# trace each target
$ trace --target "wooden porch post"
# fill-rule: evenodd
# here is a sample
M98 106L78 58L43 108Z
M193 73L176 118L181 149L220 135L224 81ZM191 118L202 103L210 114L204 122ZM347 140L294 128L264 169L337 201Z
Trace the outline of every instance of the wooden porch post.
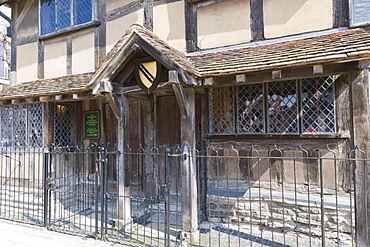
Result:
M118 227L122 227L126 230L131 224L131 204L130 197L131 191L129 178L130 178L128 167L124 154L118 155L117 164L118 193L117 217L119 221ZM118 150L124 153L125 147L125 143L127 143L129 129L128 120L129 122L128 115L129 117L128 101L125 96L120 96L118 100L119 100L120 109L122 112L121 116L123 116L121 119L117 120L117 134Z
M351 74L351 96L353 119L353 129L352 127L353 144L366 153L366 158L370 159L369 150L369 99L368 95L369 85L369 72L367 68L359 72L355 72ZM368 162L356 161L354 173L355 178L355 209L356 214L355 218L356 222L356 232L357 246L370 246L369 235L369 222L370 212L369 201L370 197L369 178L369 166ZM358 157L363 158L365 157Z
M183 216L182 214L184 236L192 243L196 243L199 237L198 228L197 201L197 188L196 169L195 146L196 142L195 137L195 88L184 88L183 91L185 100L186 108L188 112L187 116L182 115L181 120L181 140L183 147L182 172L182 206Z

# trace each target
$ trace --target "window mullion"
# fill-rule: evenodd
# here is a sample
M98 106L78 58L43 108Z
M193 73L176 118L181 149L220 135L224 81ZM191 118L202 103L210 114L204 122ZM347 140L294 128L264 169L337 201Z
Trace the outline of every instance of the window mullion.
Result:
M74 0L71 0L70 3L70 7L71 11L70 11L71 13L70 14L71 18L70 16L71 20L71 26L74 26L75 24L75 19L74 12L75 14L74 7Z
M265 133L269 133L269 127L268 110L268 92L267 83L263 83L263 87L264 103L264 110L263 108L264 112L263 111L264 115L264 120L265 124L264 129L265 127Z
M303 127L302 129L303 122L302 118L303 114L302 109L302 81L301 79L297 79L297 105L298 111L297 109L298 115L297 113L298 129L298 133L301 134L303 133Z

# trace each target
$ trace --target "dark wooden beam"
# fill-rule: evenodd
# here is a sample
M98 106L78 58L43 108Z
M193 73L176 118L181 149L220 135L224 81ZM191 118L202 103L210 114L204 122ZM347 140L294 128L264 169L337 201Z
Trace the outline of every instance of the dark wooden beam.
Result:
M263 18L264 20L263 9L263 0L250 0L250 20L251 36L251 40L254 41L263 40L264 38L264 25Z
M353 154L357 157L355 158L364 159L368 158L370 149L369 144L369 124L368 115L369 103L368 93L369 70L363 70L351 74L351 99L352 107L351 111L353 115L352 124L353 148L358 147L359 150L355 150ZM362 212L358 214L357 213L355 221L357 245L360 246L369 246L369 227L370 223L368 220L370 217L370 209L368 205L370 197L370 189L367 182L370 178L369 173L369 164L365 161L359 160L354 162L355 200L356 212Z
M150 30L151 31L153 31L153 0L144 0L143 4L144 6L144 27Z
M44 41L42 40L41 39L38 43L38 79L44 79Z
M66 68L67 74L72 74L72 36L68 36L66 40L66 45L67 59Z
M348 27L349 25L349 1L347 0L333 0L333 28L344 27Z
M98 6L97 7L97 19L100 24L95 30L94 34L95 38L95 68L98 68L101 63L106 56L106 20L105 16L106 12L106 0L98 0L100 1L96 1Z
M185 20L185 28L186 48L187 52L193 52L199 50L198 46L198 42L197 38L198 34L197 27L197 7L189 2L189 0L185 0L184 2Z
M247 73L245 79L245 84L266 82L283 80L298 79L315 77L319 77L333 75L337 75L351 72L358 71L358 62L354 61L347 63L329 64L323 65L323 73L318 75L319 74L314 74L313 67L311 66L292 68L281 69L281 78L276 79L272 79L271 70L251 73ZM243 83L237 83L235 75L229 75L231 76L214 77L214 82L213 86L239 85Z

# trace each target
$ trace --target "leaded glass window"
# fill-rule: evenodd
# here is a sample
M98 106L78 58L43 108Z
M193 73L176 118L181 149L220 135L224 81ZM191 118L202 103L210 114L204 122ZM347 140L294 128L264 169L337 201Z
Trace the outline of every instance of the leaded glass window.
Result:
M43 147L43 105L40 103L35 103L33 104L22 104L11 106L6 106L0 107L0 125L1 147Z
M298 132L298 118L297 87L295 79L291 81L273 82L268 83L268 121L269 125L268 132L275 134L282 134L286 133L297 134Z
M54 128L54 144L58 147L71 147L76 146L76 104L72 103L57 103L55 105Z
M296 80L273 82L227 87L212 88L209 92L210 134L261 134L265 133L270 134L331 134L336 133L335 102L334 80L333 77L322 77L320 78L313 78Z
M335 133L336 131L335 113L334 94L334 81L332 77L322 77L324 78L306 79L302 80L302 107L303 133L317 133L321 134L330 133Z
M74 26L89 22L93 20L93 4L92 0L40 0L40 28L41 34L48 34L67 27Z
M234 118L234 104L233 100L234 96L234 88L230 87L224 87L220 88L214 88L210 90L210 98L211 118L212 120L210 128L212 133L225 134L234 133L234 127L235 123Z

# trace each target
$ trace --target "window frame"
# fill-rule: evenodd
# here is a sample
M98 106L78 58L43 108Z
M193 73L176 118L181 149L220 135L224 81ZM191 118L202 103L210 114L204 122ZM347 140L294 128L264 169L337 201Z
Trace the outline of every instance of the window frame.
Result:
M76 0L69 0L71 1L70 14L71 25L61 28L57 28L58 9L56 4L55 11L55 30L50 32L44 33L42 33L41 10L41 1L43 0L39 0L38 3L38 7L39 11L38 15L39 27L39 33L40 39L44 39L53 36L69 32L96 25L97 25L101 24L96 20L97 16L97 5L95 0L91 0L91 20L83 23L77 24L75 24L75 12L74 8L75 4L74 4ZM56 2L59 0L53 0Z
M370 25L370 17L369 15L369 20L364 22L356 22L354 21L355 17L355 1L357 0L349 0L349 15L350 23L350 27L356 27Z
M0 147L3 148L38 148L40 149L44 147L45 139L45 129L44 122L45 108L43 103L22 103L24 104L19 104L4 106L0 106ZM15 121L20 119L15 116L20 113L17 108L22 107L25 109L25 114L22 119L24 126L16 126ZM3 117L3 109L5 109L8 108L10 118L4 120L8 120L9 124L6 128L3 125L4 122ZM18 138L14 136L22 132L22 137ZM37 111L38 111L42 114L38 115L31 115ZM7 139L3 139L4 132L8 133L7 134ZM32 126L32 120L35 120L36 125ZM33 135L31 134L34 129L38 131ZM19 143L19 140L24 140L24 143ZM32 138L37 137L37 133L39 138L32 140ZM30 108L37 105L39 105L33 109ZM19 128L17 132L16 128ZM20 129L24 130L21 132Z
M209 136L251 136L255 135L262 136L308 136L312 135L317 136L336 136L338 132L336 97L336 78L333 74L332 76L315 77L273 82L254 83L252 84L227 86L210 88L208 92L208 118ZM290 82L288 81L295 81L295 103L294 107L296 107L294 119L296 119L297 128L297 132L270 132L270 122L273 118L269 117L269 108L268 95L272 93L268 89L268 83ZM261 112L256 108L250 108L253 110L257 109L257 112L262 116L262 120L257 116L260 121L263 125L262 131L255 127L255 131L245 132L241 131L242 127L240 123L246 119L241 120L241 111L244 109L239 105L240 97L240 91L239 87L251 85L258 85L256 84L262 85L262 107L263 111ZM224 127L226 128L233 129L233 132L214 132L219 127L214 123L222 121L219 116L215 114L213 93L212 93L215 88L231 88L228 90L233 92L234 97L232 101L233 122L230 124L233 126ZM307 87L303 88L303 83L310 80L320 81L320 87L316 89L315 93L319 95L316 99L318 107L324 107L319 109L320 114L324 114L324 118L319 118L323 115L307 115L309 113L304 108L313 103L311 98L311 100L304 99ZM305 127L304 125L308 120L316 119L310 127L316 129L316 131L309 130L309 127ZM319 103L324 99L325 102L332 101L328 104ZM326 131L320 130L321 126L329 129ZM315 127L314 126L319 124L320 122L325 124ZM256 118L254 113L249 116ZM327 88L320 90L328 84ZM251 99L256 96L250 95ZM320 119L322 119L326 122L321 122ZM331 91L329 94L323 93ZM306 115L309 118L304 119ZM326 81L330 79L330 83Z

